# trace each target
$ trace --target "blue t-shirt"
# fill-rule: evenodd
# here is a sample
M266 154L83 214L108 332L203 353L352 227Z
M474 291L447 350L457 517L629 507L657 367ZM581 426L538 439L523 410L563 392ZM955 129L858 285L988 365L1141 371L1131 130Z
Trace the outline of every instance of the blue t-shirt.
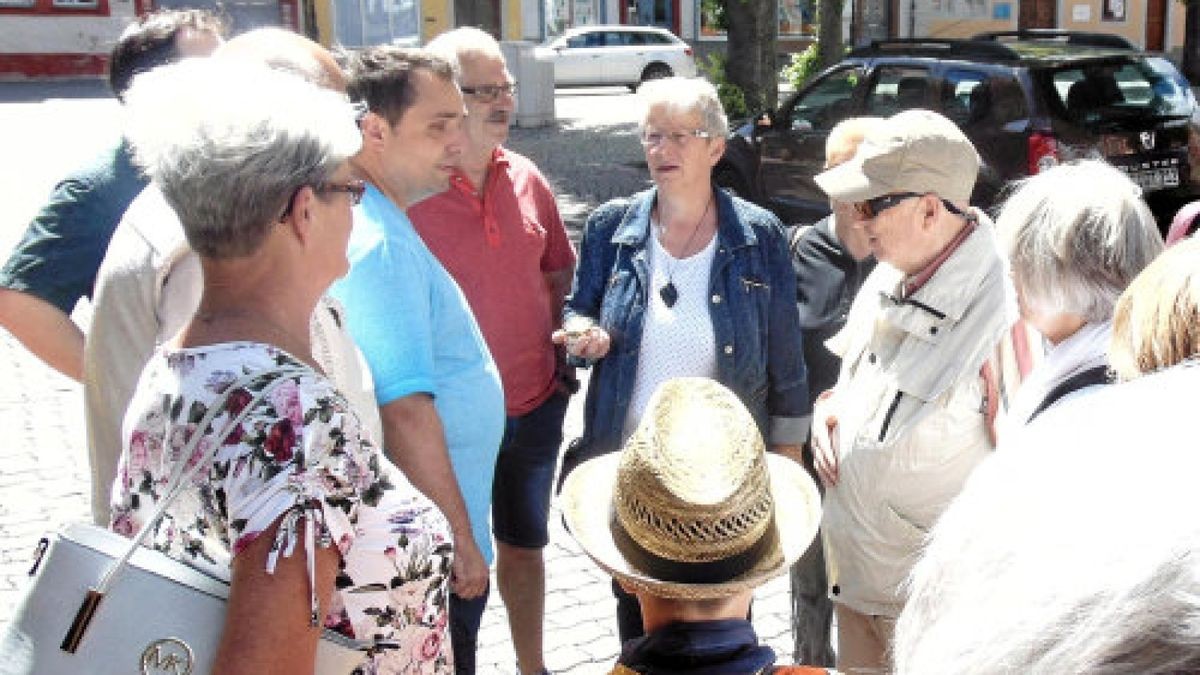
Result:
M378 190L370 186L361 204L356 208L348 252L351 271L333 286L330 293L345 305L348 329L365 356L374 380L377 400L381 406L408 395L423 393L432 395L445 432L450 458L471 519L474 538L489 565L493 557L488 523L494 467L506 421L500 375L461 290L420 239L406 215Z
M31 294L70 314L80 298L91 295L97 274L113 233L126 209L148 182L132 162L128 144L123 139L105 150L85 167L68 176L56 185L47 203L33 219L0 274L0 286Z

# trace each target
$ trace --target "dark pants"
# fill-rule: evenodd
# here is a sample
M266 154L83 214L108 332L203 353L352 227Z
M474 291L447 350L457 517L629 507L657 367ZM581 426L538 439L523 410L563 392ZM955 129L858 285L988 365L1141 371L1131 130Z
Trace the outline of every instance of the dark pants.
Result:
M476 671L477 640L482 618L490 592L490 588L477 598L465 600L453 593L450 594L449 607L449 625L456 675L474 675Z
M834 606L828 595L828 581L821 535L819 531L807 551L790 569L790 586L792 606L792 633L794 642L793 663L817 666L834 666L836 661L831 642L831 631ZM810 445L806 444L803 453L803 462L823 496L824 488L814 469Z
M819 533L808 549L790 569L790 581L792 609L792 633L794 642L793 663L815 666L835 666L835 657L830 640L833 611L833 602L828 598L827 577L821 537Z
M535 409L520 417L508 417L496 464L492 490L492 529L497 541L519 548L540 549L548 544L548 519L555 472L563 436L562 428L569 397L557 392Z

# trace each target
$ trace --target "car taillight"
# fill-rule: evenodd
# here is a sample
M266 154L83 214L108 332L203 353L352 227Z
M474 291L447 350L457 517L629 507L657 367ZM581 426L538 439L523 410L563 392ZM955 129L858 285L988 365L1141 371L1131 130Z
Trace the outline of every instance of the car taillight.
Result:
M693 49L690 47L685 47L684 54L690 57L693 56Z
M1028 175L1034 175L1056 166L1059 162L1057 143L1052 135L1040 132L1034 132L1028 137Z

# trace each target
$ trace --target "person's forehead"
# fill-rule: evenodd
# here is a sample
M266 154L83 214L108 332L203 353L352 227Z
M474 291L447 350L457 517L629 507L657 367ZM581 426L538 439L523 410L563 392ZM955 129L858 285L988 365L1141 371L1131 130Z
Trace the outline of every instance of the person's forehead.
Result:
M701 122L701 116L698 111L682 109L667 102L657 102L648 108L646 116L646 125L665 128L696 126Z
M458 88L454 83L425 69L414 73L413 83L415 97L413 103L403 117L404 121L411 120L424 124L440 118L451 119L463 117L463 100Z
M508 71L504 59L497 55L475 53L460 57L459 63L464 83L468 86L475 84L475 80L485 78L500 80L508 76Z

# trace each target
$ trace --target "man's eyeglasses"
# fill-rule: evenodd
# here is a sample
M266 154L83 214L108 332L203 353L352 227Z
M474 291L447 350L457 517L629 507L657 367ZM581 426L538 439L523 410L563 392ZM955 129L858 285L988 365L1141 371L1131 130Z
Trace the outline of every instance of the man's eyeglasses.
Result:
M669 141L673 145L680 148L692 138L710 139L713 134L701 129L694 129L685 131L663 132L644 130L641 132L640 139L641 144L647 148L657 147L665 141Z
M884 211L908 199L922 196L926 193L908 192L885 195L856 203L854 207L857 214L864 219L870 219L879 215ZM963 211L947 200L940 199L944 207L950 212L956 215L965 217Z
M481 103L490 103L494 101L503 93L511 96L515 96L517 92L517 82L513 81L505 84L497 84L473 86L471 87L465 86L459 87L463 93L471 96Z
M344 183L327 182L312 186L315 193L345 193L349 195L352 207L358 205L362 200L366 191L366 182L361 180L355 180ZM310 185L300 185L290 194L284 210L281 214L279 220L284 221L292 212L294 202L299 192Z

